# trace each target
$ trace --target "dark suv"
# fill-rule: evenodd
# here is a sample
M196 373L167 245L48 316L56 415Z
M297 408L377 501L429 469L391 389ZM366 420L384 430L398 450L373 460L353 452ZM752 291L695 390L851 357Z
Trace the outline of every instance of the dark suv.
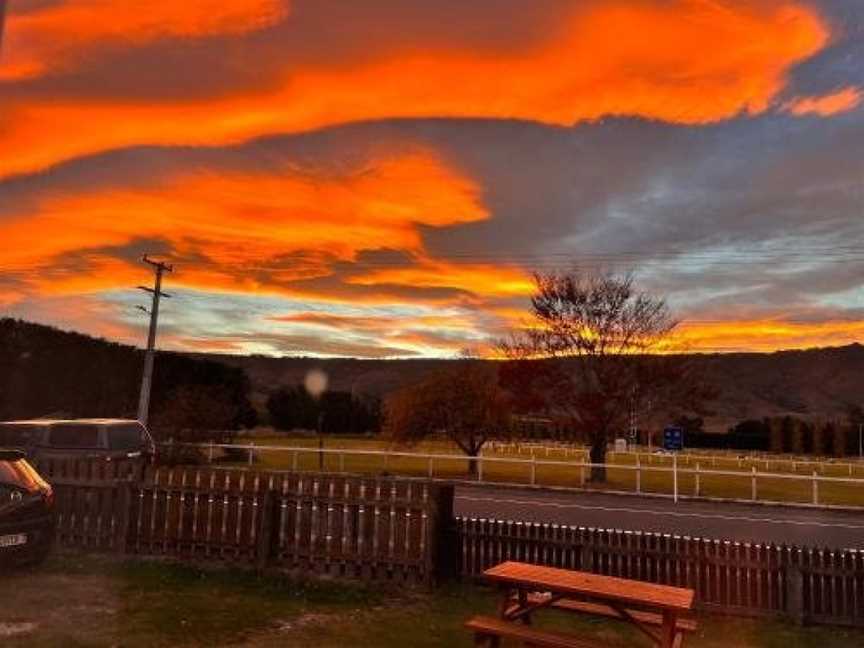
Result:
M124 459L137 458L152 459L155 454L155 444L146 427L140 421L121 419L38 419L30 420L0 422L0 447L14 448L24 451L29 458L42 460L47 458L76 456L83 457L100 457L108 459Z
M0 568L10 566L40 562L47 556L53 543L55 531L54 501L53 490L28 463L21 451L0 449Z

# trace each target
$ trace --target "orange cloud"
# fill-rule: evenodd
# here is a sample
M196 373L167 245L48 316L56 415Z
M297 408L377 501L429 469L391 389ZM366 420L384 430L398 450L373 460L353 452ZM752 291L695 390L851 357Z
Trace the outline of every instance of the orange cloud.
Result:
M0 81L32 77L73 65L90 50L108 44L118 46L136 45L166 37L198 37L219 34L237 34L259 29L275 23L287 16L287 2L275 0L148 0L145 4L125 0L65 0L28 11L9 15L4 53L0 60Z
M789 102L784 106L784 110L795 115L815 115L824 117L852 110L860 104L863 95L859 88L847 87L829 94L812 97L799 97Z
M343 330L370 332L381 334L394 327L403 328L427 328L469 331L476 327L476 323L464 316L450 315L416 315L408 317L399 316L369 315L345 315L323 312L304 312L288 315L272 317L272 321L288 324L308 325Z
M38 265L27 274L28 292L43 297L59 297L97 293L107 289L130 288L141 282L142 274L140 266L118 259L101 255L89 255L86 264L83 268L68 269L53 264L56 260L52 257L34 260ZM0 253L0 259L5 263L9 255ZM27 296L22 292L18 298ZM72 236L66 241L75 241Z
M766 319L714 322L686 322L679 326L669 346L668 351L763 351L767 352L783 349L799 349L855 343L864 338L864 321L831 320L814 322L794 322L781 319Z
M171 281L192 287L246 291L284 290L291 281L331 275L334 261L353 262L361 251L400 250L413 256L424 255L420 226L445 227L488 219L477 185L430 152L420 151L381 160L340 174L315 174L289 168L265 173L190 172L145 185L44 196L33 209L4 217L4 242L0 263L5 269L31 270L30 282L42 294L83 293L127 285L140 270L100 252L99 248L122 248L141 238L168 242L181 267ZM64 254L87 252L88 263L68 274L59 269ZM454 279L454 285L471 280L468 276Z
M198 351L206 353L229 353L237 354L245 352L242 343L236 341L207 338L178 337L171 341L178 348L189 351Z
M480 264L455 264L429 260L410 267L374 270L349 277L346 281L351 284L362 285L390 284L431 288L447 288L496 297L513 296L528 296L535 286L528 272L511 267Z
M679 123L700 124L765 111L785 85L788 69L822 49L829 40L829 29L810 8L791 0L769 0L738 2L608 0L580 4L572 15L562 17L562 29L545 43L499 54L446 49L439 51L389 51L372 60L308 63L296 69L285 69L268 90L222 94L209 100L131 103L125 99L39 98L17 101L5 107L7 127L0 133L0 176L40 169L69 158L115 148L148 144L226 144L273 132L298 132L352 121L401 117L470 117L523 119L562 125L613 115L633 115Z
M864 320L840 320L827 318L810 322L794 321L779 317L759 319L684 321L677 326L669 337L650 351L661 354L694 353L760 352L768 353L780 350L836 346L856 343L864 339ZM526 329L538 325L526 310L513 309L511 321L507 325L509 329ZM485 356L494 359L503 359L501 352L491 344L479 347Z
M327 312L304 312L268 318L284 326L287 331L302 331L309 326L326 330L322 337L365 341L373 349L378 346L388 350L385 355L393 355L395 350L402 350L402 355L444 354L449 355L457 354L469 341L473 341L483 328L481 320L482 311L471 313L466 311L445 315L430 315L418 314L412 309L409 315L403 307L401 314L385 314L371 309L362 315L349 315ZM352 307L359 308L356 302Z

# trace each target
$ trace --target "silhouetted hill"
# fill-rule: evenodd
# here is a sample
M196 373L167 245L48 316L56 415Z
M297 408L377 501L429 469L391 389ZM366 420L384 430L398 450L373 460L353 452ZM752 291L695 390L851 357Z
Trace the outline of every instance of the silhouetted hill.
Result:
M60 414L72 416L131 416L135 414L143 353L132 347L27 322L0 318L0 419ZM843 417L849 403L864 404L864 345L854 344L849 346L769 353L699 354L691 357L702 377L720 396L709 406L713 414L705 420L707 429L719 432L744 419L792 414L803 418L826 419ZM252 399L261 410L268 394L280 386L299 384L311 368L321 368L330 378L329 389L384 395L399 387L416 381L449 361L429 359L385 360L282 358L212 354L160 353L154 377L153 407L158 408L179 384L230 384L245 394L247 375L251 385Z
M76 417L136 417L144 353L132 347L80 334L9 318L0 318L0 420L53 416ZM179 353L159 353L155 364L150 413L161 413L180 387L197 388L216 390L222 399L226 399L242 413L248 413L248 379L241 369L203 358L193 358Z
M864 345L854 344L849 346L766 353L698 354L689 357L705 380L720 395L709 407L713 415L706 418L706 430L723 431L743 419L787 415L816 419L844 417L848 403L864 403ZM244 369L252 382L255 399L259 401L274 387L300 383L311 368L320 368L328 374L332 388L384 395L400 386L417 381L448 361L430 359L382 360L285 358L216 355L207 356Z

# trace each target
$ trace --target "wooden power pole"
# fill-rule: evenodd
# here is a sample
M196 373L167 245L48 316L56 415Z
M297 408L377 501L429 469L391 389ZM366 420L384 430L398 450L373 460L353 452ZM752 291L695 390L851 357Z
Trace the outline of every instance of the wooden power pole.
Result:
M173 271L173 267L163 262L152 261L146 254L142 260L153 267L154 275L154 287L137 286L141 290L152 294L151 307L149 311L145 308L140 308L149 313L150 319L147 346L145 356L144 368L139 398L138 415L138 420L145 425L148 421L150 396L154 361L156 336L158 320L160 297L168 298L171 296L161 291L163 273Z

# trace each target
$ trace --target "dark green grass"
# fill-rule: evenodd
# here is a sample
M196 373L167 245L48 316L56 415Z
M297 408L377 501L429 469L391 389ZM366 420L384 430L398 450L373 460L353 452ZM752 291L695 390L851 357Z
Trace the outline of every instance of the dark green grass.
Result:
M495 591L472 585L453 585L430 592L401 590L333 582L290 582L275 576L259 577L248 571L232 569L205 569L162 562L122 561L101 557L67 555L53 558L46 566L31 571L6 573L0 577L0 645L11 648L49 647L252 646L335 648L457 647L473 645L461 625L472 614L494 614L497 602ZM834 648L864 646L864 632L830 627L800 627L781 621L759 621L736 618L699 616L700 629L684 643L690 648ZM618 622L544 611L535 617L536 626L567 631L595 640L610 648L649 645L635 631Z

